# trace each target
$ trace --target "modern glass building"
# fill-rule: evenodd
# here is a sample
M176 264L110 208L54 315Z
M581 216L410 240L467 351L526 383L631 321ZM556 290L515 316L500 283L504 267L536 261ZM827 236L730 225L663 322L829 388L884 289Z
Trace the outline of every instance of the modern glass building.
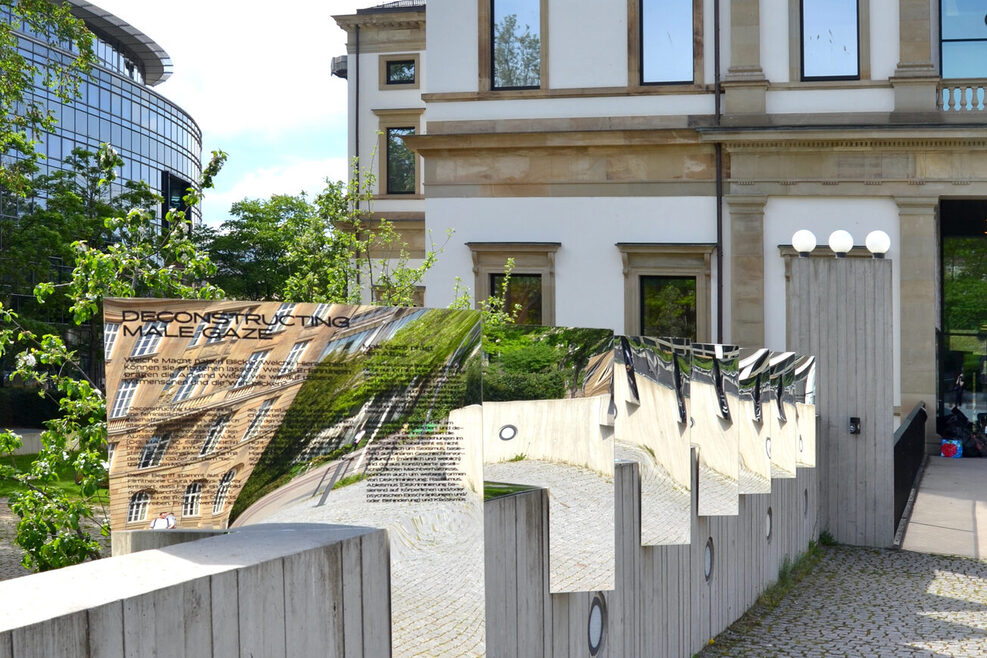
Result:
M48 158L41 162L41 175L63 167L62 160L77 146L93 152L104 142L112 145L126 162L115 184L118 192L127 181L144 180L165 198L160 217L170 207L178 207L185 190L201 173L201 132L195 121L182 109L152 89L171 75L172 65L168 54L149 37L115 16L84 0L69 0L73 14L82 19L95 36L94 47L98 62L80 88L80 96L69 104L62 103L55 94L41 84L32 91L53 113L58 122L54 133L45 135L37 150ZM24 25L18 35L21 54L41 66L52 60L70 61L71 52L53 46ZM0 215L17 217L17 198L0 200ZM10 9L0 7L0 20L11 22Z

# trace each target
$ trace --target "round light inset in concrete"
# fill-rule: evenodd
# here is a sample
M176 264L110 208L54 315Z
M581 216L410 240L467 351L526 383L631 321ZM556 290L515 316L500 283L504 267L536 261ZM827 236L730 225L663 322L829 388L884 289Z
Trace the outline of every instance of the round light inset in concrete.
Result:
M771 454L771 440L768 436L765 440L765 447L766 453L770 460Z
M709 581L713 572L714 560L714 545L711 536L706 543L704 554L704 575L706 580Z
M606 635L607 617L605 598L602 593L596 593L592 600L588 619L587 634L588 644L591 656L596 656L600 652L604 645Z
M766 518L766 539L770 542L772 535L772 508L769 507L767 511Z
M499 438L504 441L508 441L516 438L518 431L516 426L508 424L500 428L499 433Z

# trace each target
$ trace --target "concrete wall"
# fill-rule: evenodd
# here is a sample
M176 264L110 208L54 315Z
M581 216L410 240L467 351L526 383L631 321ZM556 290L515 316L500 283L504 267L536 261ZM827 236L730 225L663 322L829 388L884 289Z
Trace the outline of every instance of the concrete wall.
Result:
M220 656L386 656L390 650L389 554L386 531L368 528L307 524L256 525L232 531L229 535L82 564L0 583L0 657L88 656L92 657L213 655Z
M741 496L738 517L701 517L696 514L696 498L692 503L692 540L689 546L640 547L640 485L637 463L623 462L615 466L616 505L617 583L615 591L548 594L548 492L540 488L486 502L485 531L487 614L487 648L489 657L589 655L587 640L589 612L594 596L605 600L607 615L604 644L598 656L688 656L701 649L710 639L742 615L775 579L784 560L796 558L818 534L816 470L799 468L795 479L773 480L771 494ZM708 581L704 572L704 551L709 539L714 545L713 568ZM773 525L769 538L766 531L769 509Z
M792 348L817 357L817 386L816 409L822 420L817 437L818 456L823 502L820 512L822 527L829 530L838 542L874 546L891 546L894 533L893 506L893 404L891 387L887 383L893 379L892 261L871 259L795 258L791 267L790 321ZM861 418L860 434L849 434L849 417Z

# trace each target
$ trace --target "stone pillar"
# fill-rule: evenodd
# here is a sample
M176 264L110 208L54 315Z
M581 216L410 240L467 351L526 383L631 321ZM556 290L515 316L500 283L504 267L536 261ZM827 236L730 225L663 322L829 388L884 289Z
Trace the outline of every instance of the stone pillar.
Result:
M730 274L731 326L730 341L744 348L758 348L764 345L765 324L764 317L764 264L763 227L766 196L728 196L726 199L730 215Z
M927 0L899 0L899 61L894 75L891 80L895 93L895 113L937 112L936 99L939 74L933 62L933 48L938 46L934 43L932 31L932 14L936 4Z
M937 396L936 328L939 315L938 290L939 268L938 199L933 197L918 198L896 198L900 220L900 268L901 368L901 412L904 417L919 401L924 401L934 418ZM926 440L927 452L938 453L934 422L927 422L926 427Z
M759 0L733 0L730 4L730 65L723 83L725 92L724 103L724 111L728 114L765 113L765 95L767 84L760 62L759 15Z

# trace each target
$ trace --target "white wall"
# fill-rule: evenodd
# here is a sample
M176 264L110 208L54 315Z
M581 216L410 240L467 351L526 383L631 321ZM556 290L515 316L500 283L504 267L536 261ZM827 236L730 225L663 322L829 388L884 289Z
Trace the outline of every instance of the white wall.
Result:
M886 80L893 75L899 59L899 0L870 0L870 38L871 60L871 80Z
M635 197L613 198L574 198L426 199L426 224L437 235L444 233L447 227L455 227L456 233L427 277L426 305L441 307L453 301L453 281L457 275L472 291L474 284L472 257L466 242L561 242L556 257L556 324L562 326L601 327L624 333L624 281L620 252L614 245L619 242L694 243L715 243L715 197ZM715 310L716 273L714 268L711 306Z
M714 98L711 94L695 94L616 97L562 98L477 101L473 102L452 102L434 103L429 106L428 117L430 121L576 117L638 116L646 115L665 116L697 114L712 114L714 110Z
M421 91L428 93L478 91L478 3L472 0L429 0L426 5L426 41L432 66L426 79L426 85Z
M783 114L787 113L848 112L890 112L894 110L894 93L892 88L868 88L866 89L799 89L768 91L766 95L766 108L768 113Z
M422 89L380 89L379 70L379 59L390 55L389 53L360 53L358 61L360 68L359 79L360 97L359 156L361 170L369 170L379 177L381 170L381 161L387 154L377 151L378 143L379 118L373 110L424 108L425 104L421 98ZM408 200L388 201L375 201L375 210L422 210L421 201ZM355 134L355 126L352 119L355 107L352 95L356 87L356 73L352 68L349 72L350 96L350 127L351 135ZM426 67L425 51L407 51L419 54L418 74L421 88L424 82ZM423 114L419 123L420 133L425 133L425 118ZM377 194L381 188L382 181L378 180L372 191ZM350 159L355 153L351 138ZM350 61L356 59L351 54Z
M761 66L766 78L773 83L790 82L790 77L788 0L759 0L760 22L760 50ZM725 5L725 9L729 11L729 5ZM793 29L798 30L799 26L795 25Z
M900 404L900 274L897 261L900 253L900 226L897 206L891 198L769 198L765 208L764 223L765 321L765 346L778 351L786 349L786 284L783 258L779 255L778 244L791 245L791 236L797 230L805 228L816 234L818 245L825 246L830 233L838 229L848 230L854 237L855 245L863 245L866 235L873 230L883 230L891 237L891 247L887 257L895 261L893 284L894 316L894 361L893 365L894 405Z
M626 86L628 78L627 39L627 2L614 1L601 12L600 0L549 0L548 15L549 26L548 41L549 50L548 71L549 86L554 89L571 88Z

